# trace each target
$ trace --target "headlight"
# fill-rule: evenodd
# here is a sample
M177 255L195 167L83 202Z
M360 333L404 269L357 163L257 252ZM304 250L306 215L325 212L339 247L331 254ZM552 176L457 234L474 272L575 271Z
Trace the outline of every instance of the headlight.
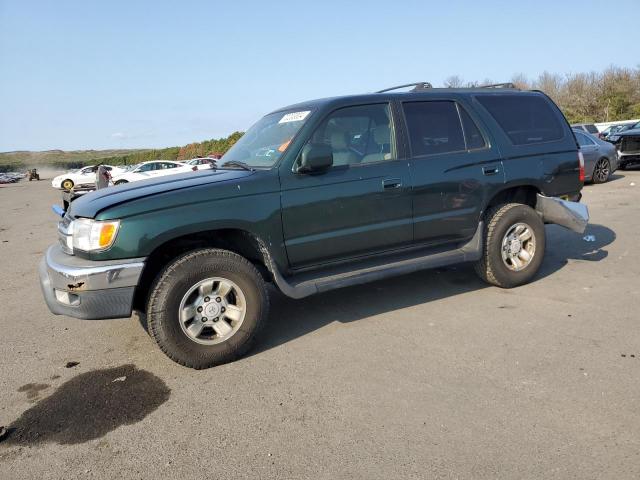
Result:
M89 251L98 251L108 249L113 243L116 237L119 227L120 221L97 221L89 219L80 218L73 221L72 226L72 242L74 250Z

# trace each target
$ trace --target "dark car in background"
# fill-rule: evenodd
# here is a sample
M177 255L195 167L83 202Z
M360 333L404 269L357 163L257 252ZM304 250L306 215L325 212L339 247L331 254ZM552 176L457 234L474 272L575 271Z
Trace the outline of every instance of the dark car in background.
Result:
M607 182L611 175L618 167L618 157L616 149L614 145L601 139L596 136L574 128L574 132L576 139L580 145L580 149L583 154L585 165L585 181L589 181L595 183L602 183Z
M628 130L640 128L640 122L636 123L631 123L619 124L612 127L605 137L605 140L614 143L618 140L619 137L617 135Z
M621 131L609 136L607 140L613 144L617 151L619 159L619 169L626 169L628 166L640 164L640 122L628 129Z

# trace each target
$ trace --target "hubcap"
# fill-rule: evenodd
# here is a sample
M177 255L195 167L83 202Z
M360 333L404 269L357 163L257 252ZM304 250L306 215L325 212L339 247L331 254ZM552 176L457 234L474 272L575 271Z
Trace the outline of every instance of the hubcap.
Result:
M244 320L246 312L246 301L242 290L231 280L219 277L213 277L201 281L191 287L183 297L179 309L179 322L183 332L192 340L200 344L209 345L221 343L227 340L238 331Z
M535 235L531 227L525 223L520 222L510 227L503 238L501 251L503 263L512 271L520 271L527 267L531 262L535 254L536 241L535 240Z
M605 160L601 160L596 164L595 171L595 175L598 180L602 182L606 181L609 175L609 169L608 162Z

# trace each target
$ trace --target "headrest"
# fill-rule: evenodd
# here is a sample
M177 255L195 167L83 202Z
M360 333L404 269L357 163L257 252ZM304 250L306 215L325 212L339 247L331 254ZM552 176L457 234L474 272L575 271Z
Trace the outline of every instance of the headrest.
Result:
M390 142L390 129L388 125L380 125L375 128L373 134L374 140L378 145L389 144Z
M337 150L342 150L347 149L348 145L347 136L345 132L339 131L335 131L331 133L330 140L332 149Z

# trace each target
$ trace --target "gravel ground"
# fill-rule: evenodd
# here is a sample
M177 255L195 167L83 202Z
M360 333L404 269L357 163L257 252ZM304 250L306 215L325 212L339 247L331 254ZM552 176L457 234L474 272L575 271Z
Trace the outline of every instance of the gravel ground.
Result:
M55 218L49 207L61 196L46 181L0 186L0 423L11 431L0 445L0 479L141 478L301 478L324 479L454 478L635 479L640 477L640 356L639 309L640 171L618 172L608 184L585 187L584 198L591 211L590 240L555 226L547 226L547 253L540 273L532 284L508 291L481 284L468 265L430 271L328 293L295 302L274 292L270 322L258 347L238 362L203 371L188 370L171 362L156 347L135 316L128 320L84 321L50 315L42 299L35 270L45 248L55 240Z

